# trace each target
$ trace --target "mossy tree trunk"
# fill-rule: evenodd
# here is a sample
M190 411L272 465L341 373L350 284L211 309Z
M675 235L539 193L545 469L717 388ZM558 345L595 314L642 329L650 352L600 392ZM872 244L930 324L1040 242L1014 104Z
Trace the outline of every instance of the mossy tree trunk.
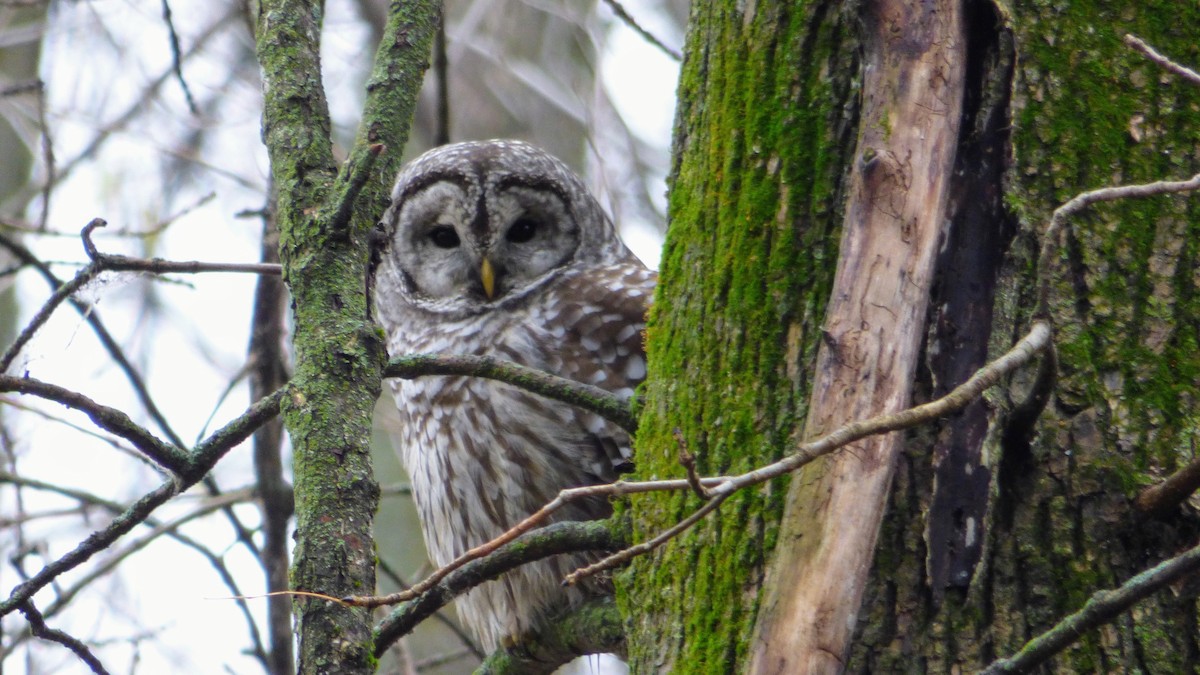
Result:
M1192 461L1200 417L1200 294L1200 198L1158 197L1093 208L1078 218L1052 261L1051 313L1059 359L1058 378L1044 408L1026 405L1036 368L1030 367L951 420L906 434L861 611L846 652L833 654L829 667L865 672L942 672L974 669L1012 652L1100 590L1196 543L1200 518L1187 503L1147 517L1133 503L1142 489ZM680 476L675 428L680 429L703 474L727 474L767 462L807 435L804 426L838 256L837 245L869 117L870 20L861 20L864 3L695 3L681 81L667 248L648 338L652 365L638 440L641 477ZM911 381L914 403L941 395L1016 341L1032 320L1035 252L1051 210L1081 191L1109 185L1191 177L1200 167L1200 89L1167 74L1121 41L1132 32L1182 63L1200 65L1197 8L1181 3L1069 4L964 2L962 105L941 248L924 324L916 327L924 349ZM746 667L754 623L772 620L762 595L763 579L796 560L774 559L783 503L790 486L776 482L730 500L716 515L619 576L621 606L630 618L630 658L640 672L736 672ZM1200 666L1195 593L1184 588L1152 598L1049 663L1054 672L1181 672ZM694 494L633 498L630 509L637 539L652 536L698 506ZM791 480L802 487L824 479L820 466Z
M291 578L292 589L340 597L375 592L375 554L371 525L380 493L370 465L371 416L379 393L385 355L382 337L368 314L367 275L369 233L388 202L388 188L398 168L441 6L433 0L393 3L371 76L359 134L349 159L339 168L334 161L328 108L323 88L319 55L324 3L317 0L263 0L256 25L258 58L263 70L264 108L263 130L277 193L280 257L294 312L295 372L281 410L292 443L296 522L296 543ZM299 640L299 670L303 673L369 673L375 670L370 611L320 599L302 598L295 602Z

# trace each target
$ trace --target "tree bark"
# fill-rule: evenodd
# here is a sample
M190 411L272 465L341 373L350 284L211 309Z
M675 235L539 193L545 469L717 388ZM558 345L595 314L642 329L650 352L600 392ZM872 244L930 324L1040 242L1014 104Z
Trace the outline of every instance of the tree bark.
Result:
M638 435L637 477L683 477L674 430L680 429L702 475L736 473L778 458L797 439L797 422L805 418L812 369L834 268L833 262L846 187L845 175L857 127L858 42L854 16L834 3L731 2L694 2L681 77L669 201L670 221L658 290L648 329L649 375ZM745 657L758 603L757 594L777 532L786 486L778 482L735 496L678 541L638 561L619 577L618 600L630 621L628 654L634 670L645 672L735 671ZM635 541L650 538L700 505L692 494L642 495L630 500Z
M862 119L832 296L826 316L805 435L817 437L853 421L908 408L922 339L936 252L942 230L961 114L965 40L958 0L922 2L874 0L864 6L865 51ZM763 588L762 611L751 642L750 670L760 673L838 673L842 669L873 556L902 433L867 438L803 469L791 484L777 548Z
M1176 504L1160 517L1143 517L1135 507L1137 495L1194 459L1200 379L1196 324L1200 203L1195 195L1134 200L1093 207L1073 220L1064 248L1055 251L1050 312L1055 327L1060 369L1048 406L1034 423L1025 407L1031 372L959 418L910 436L902 457L850 669L861 672L974 670L1014 651L1062 617L1080 608L1094 591L1111 587L1196 543L1200 527L1194 500ZM934 306L960 305L933 315L925 383L932 395L956 383L944 355L973 344L996 353L1027 323L1034 308L1032 262L1051 211L1079 192L1109 185L1187 178L1200 170L1200 89L1183 83L1122 44L1125 32L1136 34L1175 59L1194 67L1200 60L1192 27L1200 20L1196 7L1162 2L1115 7L1077 6L1056 9L1017 2L1006 15L974 10L967 114L962 143L978 161L963 166L979 185L961 185ZM1196 594L1190 583L1144 601L1108 626L1088 634L1045 666L1049 672L1191 672L1200 665ZM988 289L974 313L950 295L965 286ZM974 550L970 549L965 515L973 516Z
M758 645L788 645L777 636L753 642L750 627L786 626L785 593L763 592L764 578L790 592L785 574L845 573L810 586L832 593L801 604L803 655L829 653L791 672L847 669L860 672L951 672L975 669L1011 652L1104 589L1196 543L1200 518L1187 502L1154 519L1139 515L1133 504L1140 491L1192 460L1200 395L1200 273L1200 205L1195 197L1160 197L1095 207L1073 221L1063 249L1054 251L1050 313L1060 362L1057 380L1039 379L1039 368L1023 370L953 419L905 435L898 457L857 446L791 482L794 492L820 500L831 481L872 459L878 470L846 494L843 513L879 512L892 460L896 474L870 577L861 585L871 554L869 517L849 527L797 502L780 523L785 486L777 483L732 499L706 522L618 575L619 601L629 620L629 655L635 672L737 672L771 665L747 660ZM694 3L680 87L667 245L647 339L651 365L638 439L640 477L682 476L673 429L681 429L702 475L733 473L764 463L824 427L828 393L806 400L825 374L814 357L827 329L832 353L844 335L826 315L838 226L860 227L854 192L872 181L872 162L894 178L909 157L865 152L872 132L884 142L931 139L894 115L871 124L871 102L902 76L886 77L875 44L914 58L923 49L955 49L948 41L904 42L903 21L858 20L859 4L806 2ZM876 302L871 311L911 316L915 327L886 337L926 341L914 369L871 369L870 376L898 380L887 405L901 406L942 395L1016 340L1033 319L1037 244L1052 210L1078 192L1107 185L1191 177L1200 167L1200 93L1122 44L1129 31L1185 64L1200 63L1191 26L1200 25L1197 9L1164 2L1121 7L962 3L963 43L945 65L909 82L923 91L949 85L951 68L962 68L961 109L939 126L955 164L926 163L948 178L944 236L932 286ZM1054 672L1179 672L1200 666L1195 593L1186 583L1173 595L1157 595L1049 663ZM649 538L699 506L692 494L635 497L628 503L636 541ZM855 531L858 568L843 556L809 557ZM934 22L938 31L953 28L953 8L947 4ZM836 289L828 317L838 317ZM874 38L877 26L898 30Z
M290 393L280 409L292 442L297 536L291 588L338 597L375 592L375 554L371 525L380 493L370 465L371 416L380 391L384 351L381 336L369 317L367 291L368 234L386 204L388 187L397 170L439 12L433 1L394 4L375 62L358 139L348 161L339 170L333 161L329 116L320 74L319 46L324 4L313 0L271 0L262 2L257 28L257 52L264 74L264 139L269 152L277 198L283 278L291 294L295 325L293 341L296 365ZM318 599L297 599L301 673L367 673L375 670L369 611Z

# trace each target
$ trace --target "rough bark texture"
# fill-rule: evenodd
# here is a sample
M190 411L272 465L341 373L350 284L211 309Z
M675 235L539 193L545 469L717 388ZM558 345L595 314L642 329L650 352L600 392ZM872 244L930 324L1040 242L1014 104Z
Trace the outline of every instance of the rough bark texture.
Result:
M805 435L812 439L853 421L903 410L910 402L939 240L942 231L961 115L965 44L959 1L868 0L863 7L864 48L863 110L831 300L824 323ZM800 470L789 491L777 548L768 571L748 669L757 673L839 673L843 666L872 560L902 436L894 433L865 439Z
M373 593L375 553L370 527L380 493L372 474L368 449L372 412L379 393L384 354L381 335L370 320L367 297L368 234L382 209L390 180L398 167L421 76L426 67L439 6L431 1L394 6L370 82L359 140L340 173L333 162L328 111L320 78L319 47L323 4L314 0L273 0L262 3L257 29L264 84L264 138L269 151L277 195L281 261L292 298L295 325L293 342L296 365L290 394L281 408L292 441L297 535L291 587L338 597ZM318 600L297 600L301 673L362 673L374 671L369 611ZM391 150L375 161L381 145Z
M1138 518L1131 503L1140 492L1195 456L1200 394L1200 198L1166 197L1097 207L1080 217L1055 260L1052 308L1061 367L1046 409L1028 405L1034 367L952 420L908 434L847 668L857 672L957 672L974 669L1016 649L1100 590L1196 543L1200 518L1190 503L1156 519ZM648 338L651 366L639 436L638 470L643 477L681 476L672 429L681 428L703 474L733 473L781 453L807 413L805 400L829 287L858 105L858 4L695 3L682 75L668 241ZM963 4L967 29L966 83L947 233L927 319L924 364L914 376L917 401L942 394L1015 340L1032 318L1033 254L1051 210L1078 192L1107 185L1192 176L1200 167L1200 91L1164 73L1120 42L1124 32L1135 33L1177 60L1200 65L1200 9L1182 3L970 3ZM640 672L737 672L744 667L766 563L774 546L784 486L776 483L732 500L713 518L620 575L619 600L628 619L630 663ZM1196 592L1187 585L1155 597L1051 662L1053 672L1185 672L1200 667ZM631 499L635 540L651 536L697 506L695 495L677 494Z
M679 427L703 475L742 471L778 457L805 416L810 374L834 265L847 158L855 145L857 98L852 86L858 70L855 17L836 3L730 2L693 2L677 119L675 159L670 186L670 226L648 338L651 369L639 434L638 477L682 477L673 430ZM729 671L744 658L757 604L757 589L774 542L786 485L776 482L731 498L717 513L656 554L640 559L620 577L619 601L630 620L629 657L634 668L643 672ZM630 500L636 540L648 538L697 507L699 498L689 494L639 496Z
M1159 519L1139 519L1131 503L1139 491L1187 463L1195 455L1200 368L1197 356L1200 201L1195 196L1155 198L1096 207L1075 220L1068 244L1056 258L1052 310L1061 369L1048 407L1033 427L1020 409L1031 374L953 421L911 435L903 455L850 670L861 672L967 672L1012 652L1063 615L1079 608L1094 590L1113 587L1139 571L1196 543L1200 522L1194 505L1184 504ZM1016 3L999 13L985 6L973 6L967 111L960 149L978 159L961 165L963 183L935 303L925 384L932 394L952 386L986 345L995 354L1029 321L1034 240L1054 208L1080 191L1107 185L1189 177L1200 169L1200 90L1170 77L1122 44L1122 34L1131 31L1182 63L1200 64L1195 32L1200 16L1195 5L1161 2L1117 5ZM1200 664L1195 591L1185 584L1174 593L1157 595L1048 663L1047 672L1193 672Z

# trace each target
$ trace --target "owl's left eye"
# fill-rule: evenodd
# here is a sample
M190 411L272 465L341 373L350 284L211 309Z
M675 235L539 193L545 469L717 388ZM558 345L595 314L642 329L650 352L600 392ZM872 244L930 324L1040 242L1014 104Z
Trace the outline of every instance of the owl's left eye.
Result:
M512 224L505 234L506 239L510 242L515 243L524 243L530 241L536 233L538 228L537 222L529 218L520 218Z
M459 236L453 227L443 225L433 228L429 233L429 237L438 248L448 249L457 247L460 242Z

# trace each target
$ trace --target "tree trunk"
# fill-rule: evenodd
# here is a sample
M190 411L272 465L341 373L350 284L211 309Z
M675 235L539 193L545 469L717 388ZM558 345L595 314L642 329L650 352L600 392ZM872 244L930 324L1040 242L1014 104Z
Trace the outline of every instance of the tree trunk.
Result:
M380 391L385 349L368 311L367 278L369 234L388 199L388 186L397 170L441 6L431 0L394 3L375 59L356 144L340 170L334 163L327 102L320 78L320 37L324 6L316 0L269 0L262 3L256 28L257 54L263 69L264 110L263 127L276 189L283 279L290 291L294 320L293 346L296 368L280 410L293 447L296 542L291 578L293 590L339 597L368 594L375 590L375 551L371 525L380 495L369 460L371 416ZM367 673L375 671L370 611L305 596L296 600L300 673Z
M1200 200L1182 195L1121 202L1089 209L1074 220L1064 248L1055 252L1051 310L1060 369L1049 404L1035 423L1021 406L1030 386L1026 376L958 418L911 435L902 458L852 664L853 670L881 672L912 669L930 672L968 670L1010 653L1084 603L1093 592L1120 584L1139 571L1196 544L1200 522L1193 504L1175 504L1159 517L1144 517L1133 504L1140 492L1195 459L1200 368L1197 358ZM985 356L966 357L968 351L1003 350L1028 323L1033 309L1031 263L1051 211L1078 192L1105 186L1189 177L1200 169L1200 89L1171 76L1122 43L1124 33L1133 33L1184 64L1200 64L1194 27L1200 24L1196 6L1162 2L1057 9L1021 3L1006 17L975 9L969 99L978 102L964 123L965 178L933 305L944 309L932 316L926 388L937 395ZM1046 667L1055 672L1190 672L1200 666L1195 592L1184 587L1154 596L1109 626L1086 635ZM967 287L995 289L976 298L962 297ZM965 353L961 367L950 361L954 352Z
M648 331L649 374L638 438L638 478L681 476L676 427L697 459L697 471L706 475L740 472L778 458L794 441L807 412L810 378L833 273L845 192L845 167L854 148L858 104L859 40L855 17L830 4L761 2L742 15L732 2L694 3L681 78L669 203L670 221L658 289ZM632 621L628 655L635 670L652 673L725 668L744 659L757 607L757 594L776 535L787 486L780 481L732 497L717 513L662 550L636 561L620 580L619 600ZM640 496L631 501L635 540L648 538L696 508L699 498L688 493Z
M1078 217L1052 260L1051 313L1059 359L1058 377L1049 396L1030 395L1038 368L1031 366L952 419L906 434L862 610L849 643L832 641L831 663L864 672L971 670L1012 652L1099 591L1195 543L1200 521L1191 505L1173 506L1160 516L1141 516L1133 503L1140 491L1191 461L1197 433L1200 363L1197 358L1200 200L1158 197L1093 208ZM853 208L852 162L868 136L869 100L896 79L872 85L870 28L859 3L695 3L681 79L667 246L648 338L651 365L639 438L639 477L682 476L673 429L680 428L702 474L732 474L769 461L818 429L805 430L817 350L828 322L839 227ZM897 300L929 304L916 333L926 341L911 386L915 403L941 395L1014 343L1032 319L1036 250L1051 210L1081 191L1115 184L1190 177L1200 166L1200 89L1169 75L1121 42L1130 31L1186 65L1200 64L1197 8L1164 2L1110 7L994 5L963 2L962 109L948 191L947 228L928 297ZM788 486L776 482L731 499L718 513L619 576L619 596L630 623L629 654L637 672L739 671L748 667L753 626L778 620L778 602L763 603L763 579L806 564L774 544L815 512L811 502L789 507L788 523L779 523ZM1178 672L1200 666L1194 593L1185 587L1153 598L1049 663L1054 671ZM669 494L630 500L635 539L648 539L699 505L694 494ZM832 472L815 466L792 483L809 492ZM881 139L907 132L887 116ZM818 564L833 570L844 561L827 558Z

